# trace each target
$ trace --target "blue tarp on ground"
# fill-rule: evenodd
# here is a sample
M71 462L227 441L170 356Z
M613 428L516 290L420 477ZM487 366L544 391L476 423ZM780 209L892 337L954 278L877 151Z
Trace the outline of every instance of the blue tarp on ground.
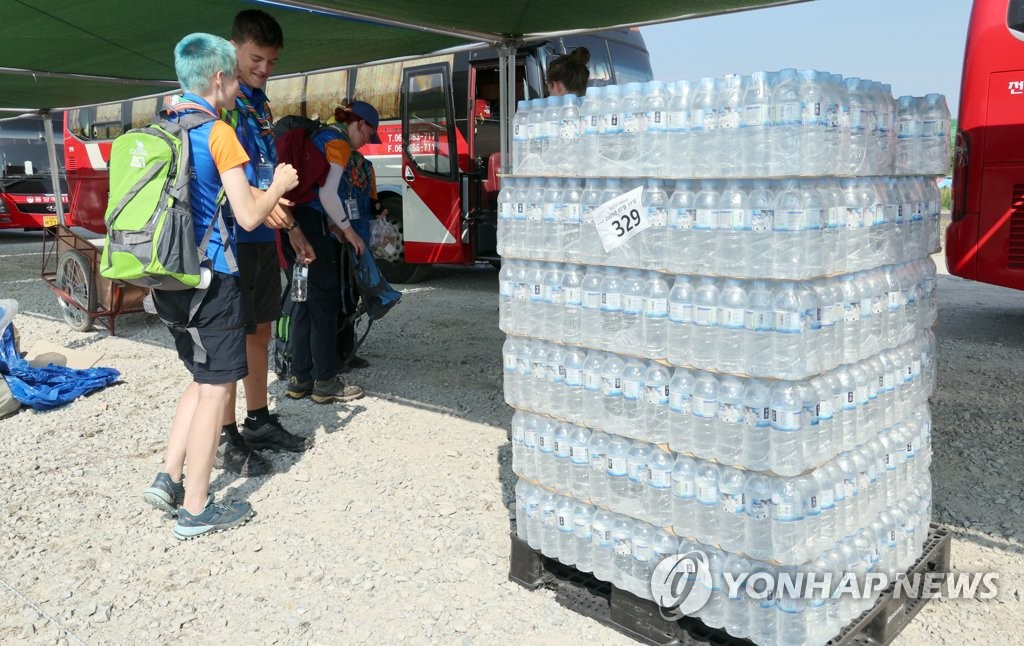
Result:
M15 348L11 326L6 326L0 339L0 373L6 381L14 396L22 405L41 410L47 410L67 404L77 398L105 387L117 381L121 375L118 370L101 367L85 369L74 369L53 364L40 368L34 368L26 361L20 357Z

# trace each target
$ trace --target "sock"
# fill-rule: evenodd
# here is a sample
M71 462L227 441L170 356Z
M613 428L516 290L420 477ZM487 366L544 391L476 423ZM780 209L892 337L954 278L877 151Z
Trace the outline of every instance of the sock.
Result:
M226 441L229 435L237 435L238 433L237 425L233 423L222 425L220 437L220 442L222 443Z
M254 410L247 411L246 426L253 428L257 428L269 421L270 417L269 411L267 406Z

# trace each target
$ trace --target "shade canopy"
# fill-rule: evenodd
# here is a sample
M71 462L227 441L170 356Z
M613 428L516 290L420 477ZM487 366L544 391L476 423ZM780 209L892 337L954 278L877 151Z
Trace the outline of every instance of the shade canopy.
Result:
M0 0L4 19L0 25L0 109L58 109L164 92L177 88L173 66L173 47L184 34L201 31L229 37L232 18L241 9L261 8L279 20L285 35L285 47L275 75L286 74L423 54L468 43L498 43L508 39L528 40L547 35L628 25L649 24L803 1L713 0L650 0L639 3L624 3L619 0L590 0L586 4L528 0L502 0L494 2L433 0L316 1L188 0L160 3L131 0Z

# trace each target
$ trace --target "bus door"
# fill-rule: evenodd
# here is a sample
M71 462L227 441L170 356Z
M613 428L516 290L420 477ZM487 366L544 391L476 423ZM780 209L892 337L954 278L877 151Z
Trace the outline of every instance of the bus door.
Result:
M465 264L472 260L468 232L461 217L460 184L455 116L450 67L446 62L407 68L403 70L401 98L402 104L402 130L403 226L405 261L412 263L442 263Z

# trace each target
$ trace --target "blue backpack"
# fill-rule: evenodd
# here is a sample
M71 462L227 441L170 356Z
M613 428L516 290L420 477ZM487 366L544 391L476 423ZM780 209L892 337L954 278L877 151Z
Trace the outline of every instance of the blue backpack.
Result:
M365 310L371 322L381 318L401 300L401 293L394 289L383 276L377 266L372 254L368 249L359 257L352 246L346 245L346 250L349 255L360 302L359 306Z

